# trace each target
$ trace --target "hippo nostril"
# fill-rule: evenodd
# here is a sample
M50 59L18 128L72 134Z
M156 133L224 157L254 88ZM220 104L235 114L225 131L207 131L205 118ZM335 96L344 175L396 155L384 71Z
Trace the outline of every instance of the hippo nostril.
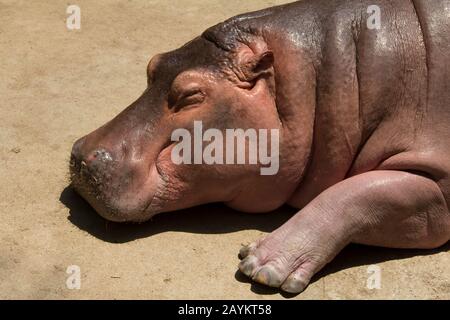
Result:
M70 169L72 182L79 187L96 191L99 185L106 182L113 167L113 157L111 153L102 148L96 149L86 152L80 148L79 144L73 148L70 163Z
M106 171L110 169L110 164L112 163L113 159L110 153L103 149L98 149L91 152L80 161L80 173L91 177L104 175Z
M87 157L87 161L90 163L91 162L108 162L113 160L111 154L105 150L103 149L98 149L100 150L96 150Z
M111 157L110 153L102 149L98 150L96 150L94 154L94 157L97 158L102 161L112 161L112 157Z

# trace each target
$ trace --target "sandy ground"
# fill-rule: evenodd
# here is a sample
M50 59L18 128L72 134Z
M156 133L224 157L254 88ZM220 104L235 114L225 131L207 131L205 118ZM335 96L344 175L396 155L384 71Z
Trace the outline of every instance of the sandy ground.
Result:
M208 0L77 1L82 13L81 31L69 31L65 25L67 1L4 1L0 2L0 234L0 298L39 299L135 298L266 299L287 298L277 291L251 284L237 272L238 252L241 244L255 239L283 223L294 211L286 208L271 214L253 216L238 213L219 205L206 206L160 216L143 225L120 225L106 222L97 216L89 206L68 188L68 161L71 145L78 138L107 121L138 97L146 86L145 67L150 57L159 52L170 50L188 41L207 27L236 14L285 2L262 0ZM317 277L306 291L294 299L450 298L450 257L448 245L438 251L404 251L354 246L347 249ZM81 290L71 290L66 287L66 268L75 264L81 268ZM368 265L379 265L381 272L381 289L368 290L367 285Z

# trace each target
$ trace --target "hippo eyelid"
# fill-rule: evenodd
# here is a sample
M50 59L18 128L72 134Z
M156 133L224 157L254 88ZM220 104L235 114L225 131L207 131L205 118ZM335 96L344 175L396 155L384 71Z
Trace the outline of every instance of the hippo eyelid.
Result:
M200 89L196 87L194 88L193 88L185 90L182 91L177 89L173 90L170 90L169 94L168 95L168 99L169 105L173 106L174 105L180 100L185 98L189 96L197 93Z
M181 109L182 108L189 106L193 106L197 104L199 104L203 102L205 98L205 96L202 91L198 91L196 92L188 93L183 95L177 102L175 105L175 111L177 111Z
M195 88L197 89L191 89L184 92L178 99L178 100L182 100L195 95L198 94L204 96L204 93L200 90L202 89Z

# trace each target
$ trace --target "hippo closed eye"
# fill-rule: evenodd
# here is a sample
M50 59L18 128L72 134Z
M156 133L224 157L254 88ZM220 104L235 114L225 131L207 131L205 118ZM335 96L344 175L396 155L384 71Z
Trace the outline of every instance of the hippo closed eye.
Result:
M235 209L247 212L268 212L287 203L300 211L271 234L241 249L240 270L255 281L295 293L303 291L313 275L329 262L349 243L401 248L436 248L450 239L450 86L450 28L448 24L450 5L447 0L378 0L380 24L370 28L372 0L305 0L299 2L238 16L211 28L179 49L153 57L148 66L148 86L142 96L107 124L77 141L73 147L70 167L73 186L104 218L114 221L145 221L156 214L213 202L222 202ZM209 163L186 156L190 141L176 162L172 157L180 141L173 140L174 132L188 133L195 138L200 124L202 129L213 129L214 135L226 137L226 130L240 129L249 134L240 147L224 150L224 154L212 153L216 160ZM239 156L242 151L250 158L250 130L260 133L277 132L266 141L272 143L271 152L277 151L277 164L272 174L262 174L263 162L228 163L220 158ZM205 149L208 143L202 140L200 147Z

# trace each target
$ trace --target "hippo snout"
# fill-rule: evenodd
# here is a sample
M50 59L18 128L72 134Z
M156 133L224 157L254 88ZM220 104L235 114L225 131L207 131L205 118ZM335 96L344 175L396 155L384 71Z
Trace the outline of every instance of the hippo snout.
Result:
M115 219L109 215L114 211L111 206L107 204L106 200L111 192L109 187L114 170L115 164L114 157L112 152L103 148L96 148L90 149L88 148L84 137L75 142L72 148L70 162L70 171L71 183L74 189L88 201L101 215L110 219Z
M153 194L151 190L145 190L150 196L139 196L143 183L140 178L145 175L141 174L140 167L131 160L123 147L123 143L113 143L109 140L98 138L97 134L92 134L84 137L76 141L72 148L69 168L72 188L80 195L105 219L118 222L130 222L141 221L147 218L145 211Z

